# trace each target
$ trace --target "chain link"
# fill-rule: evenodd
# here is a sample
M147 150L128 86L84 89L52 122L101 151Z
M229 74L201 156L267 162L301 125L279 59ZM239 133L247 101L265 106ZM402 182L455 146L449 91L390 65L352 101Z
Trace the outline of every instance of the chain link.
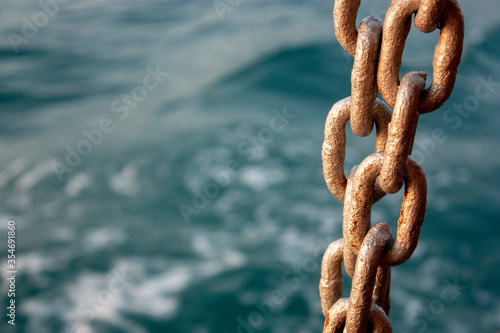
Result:
M348 120L350 120L352 111L352 98L348 97L334 104L328 115L326 122L324 135L325 139L323 143L322 152L324 176L328 187L333 195L343 203L346 190L346 178L344 172L344 168L346 137L345 128ZM380 99L376 99L372 107L373 113L370 119L375 124L377 132L375 152L379 152L384 151L386 145L388 130L392 112L387 104ZM376 202L386 194L380 188L379 187L374 195Z
M426 32L426 33L431 32L438 28L440 23L447 0L421 0L420 7L419 5L418 11L415 16L415 25L419 31Z
M440 107L450 95L453 89L462 52L464 35L464 21L459 5L455 0L447 0L441 21L441 30L439 40L435 50L433 62L433 80L431 86L422 92L419 108L419 114L433 111ZM419 8L421 0L394 0L385 17L377 78L378 87L383 98L390 106L394 107L399 85L399 73L401 65L401 59L406 39L410 29L411 17Z
M349 298L342 298L335 303L329 311L326 317L323 333L342 333L346 324L347 314L349 306ZM369 315L369 321L372 327L373 333L392 333L392 328L387 315L381 307L374 303L372 303Z
M343 216L343 238L331 243L323 257L319 290L323 312L326 318L323 332L393 332L389 320L391 267L400 265L410 258L416 248L426 209L427 184L423 169L410 156L416 131L419 115L439 108L450 95L454 85L462 51L464 30L462 13L456 0L393 0L383 24L373 16L363 19L358 32L356 28L356 18L361 0L335 0L334 11L335 33L339 42L346 51L355 57L351 78L351 96L336 103L329 112L325 126L325 138L322 150L323 165L325 181L332 194L344 203ZM426 72L420 71L407 73L400 82L399 73L404 45L411 27L411 17L415 13L415 26L421 31L430 32L437 28L441 30L433 61L433 83L425 90ZM350 119L353 134L363 137L369 135L375 125L377 134L375 152L367 157L357 166L353 167L346 180L344 172L346 138L345 127ZM399 191L404 184L405 190L395 240L387 223L381 222L371 227L371 206L385 195ZM343 279L341 265L343 261L347 275L353 279L350 298L342 298ZM386 102L377 98L377 86Z
M346 319L346 331L360 333L365 331L368 324L373 295L375 291L375 283L378 269L384 269L379 264L384 251L392 242L392 236L389 227L386 223L381 222L370 229L363 241L356 264L352 284L351 293L349 299L349 306ZM381 290L381 294L385 295L385 290Z
M358 34L355 57L352 71L351 80L352 91L351 94L352 102L351 119L350 119L352 131L355 135L363 137L369 135L372 130L373 121L374 103L377 95L376 80L377 61L382 34L382 23L374 17L371 16L364 19L361 23Z
M426 72L421 71L408 73L404 76L401 83L389 127L387 142L384 153L384 158L380 174L379 183L381 189L387 193L397 193L401 188L403 183L404 171L407 159L411 151L412 146L418 120L418 109L420 97L425 85Z
M334 4L334 9L333 13L335 33L338 41L343 48L354 57L356 52L358 32L356 28L356 20L357 12L360 6L361 0L336 0Z

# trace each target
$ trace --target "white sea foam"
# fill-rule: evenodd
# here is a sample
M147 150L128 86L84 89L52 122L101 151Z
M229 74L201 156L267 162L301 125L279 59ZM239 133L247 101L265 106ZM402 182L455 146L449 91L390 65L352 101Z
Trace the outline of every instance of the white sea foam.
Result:
M27 274L33 276L37 276L44 272L54 270L61 264L53 259L55 258L36 252L32 252L30 253L23 253L19 255L18 259L19 271L23 274Z
M278 184L282 183L287 180L288 176L287 169L280 167L272 167L250 166L242 168L240 175L240 181L246 186L256 191L261 191L272 185Z
M65 187L65 192L69 197L73 197L77 196L80 192L87 188L92 184L92 180L89 174L85 173L80 173L70 178Z
M200 256L205 257L213 257L216 253L213 244L205 235L200 233L193 236L192 240L192 244L193 248Z
M55 160L47 160L39 163L34 168L29 171L25 173L17 180L15 185L18 190L22 191L26 191L33 187L46 178L55 174L52 166Z
M28 166L28 159L26 156L22 156L15 159L11 162L9 163L5 169L0 172L0 188L2 188L9 183L9 182L20 174L25 171Z
M132 196L136 195L139 191L139 185L137 181L137 168L133 165L128 165L119 173L112 176L109 180L109 185L113 191L121 195L128 196Z
M83 237L84 241L88 247L94 251L108 246L112 246L122 244L126 238L126 234L122 230L115 228L107 227L103 227L88 231Z

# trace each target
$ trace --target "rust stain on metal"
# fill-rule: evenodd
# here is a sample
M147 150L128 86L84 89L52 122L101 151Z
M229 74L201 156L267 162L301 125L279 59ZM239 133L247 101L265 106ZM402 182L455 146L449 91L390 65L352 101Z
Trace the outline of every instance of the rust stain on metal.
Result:
M380 174L379 185L385 193L396 193L401 189L403 182L404 169L413 144L414 131L416 128L415 124L418 118L418 111L420 96L425 86L426 72L421 71L407 73L404 77L399 88L395 106L389 126L389 130L382 168Z
M344 172L344 165L346 140L345 129L347 122L351 119L352 101L349 97L334 104L327 117L326 121L324 134L325 138L322 149L323 171L325 180L330 191L337 199L344 203L347 182ZM376 99L373 111L372 123L375 123L377 132L376 144L375 151L383 151L385 148L389 124L392 112L389 106L383 101ZM378 188L374 194L374 200L377 201L386 194Z
M323 332L371 332L382 333L393 332L389 320L391 266L399 265L408 260L416 248L426 209L427 184L422 168L410 156L417 126L419 115L436 109L449 97L454 84L463 46L463 18L460 8L455 0L393 0L382 29L379 20L369 17L364 19L358 32L356 28L356 17L361 0L336 0L334 8L335 33L339 42L355 59L351 80L353 96L342 100L333 106L327 118L322 153L325 180L329 189L335 197L344 203L342 231L344 238L330 244L323 257L319 289L325 322ZM425 89L425 71L407 73L399 83L399 73L404 45L411 27L411 15L416 12L415 24L418 29L426 33L441 28L439 41L434 54L433 71L433 81L429 89ZM359 136L366 136L372 131L374 122L377 130L375 153L368 156L345 177L344 170L346 137L345 126L350 119L353 133ZM387 224L382 222L371 227L371 206L386 194L398 191L404 185L405 190L395 239ZM353 279L350 298L341 298L343 281L341 267L342 260L347 274ZM383 97L389 105L376 97L377 84ZM393 114L389 106L395 106Z
M344 243L342 238L329 245L323 256L321 267L321 276L319 288L322 309L325 316L328 314L328 311L337 300L341 298L342 294L342 287L343 283L342 278L341 264L343 260L343 251L344 253L343 245Z
M323 331L326 331L327 326L328 328L329 322L329 314L328 311L325 315L325 321Z
M352 282L351 295L349 299L349 305L346 318L346 331L359 333L365 332L368 325L373 295L372 294L375 290L376 278L380 260L384 250L392 242L392 236L389 227L386 223L381 222L370 229L364 240L359 253ZM385 296L385 289L383 292Z
M355 57L351 77L351 92L352 104L350 121L352 131L355 135L363 137L371 133L373 125L373 121L374 103L377 95L376 80L376 74L378 62L378 55L382 34L382 23L374 17L371 16L366 18L362 21L359 29Z
M458 3L454 0L447 0L441 19L441 30L439 40L435 50L433 64L433 81L430 87L422 93L419 109L421 114L433 111L440 107L450 95L453 89L463 48L464 28L464 19ZM419 9L421 0L399 0L393 1L385 17L377 78L378 85L381 95L390 106L394 107L399 85L399 74L402 56L406 38L409 32L411 15Z

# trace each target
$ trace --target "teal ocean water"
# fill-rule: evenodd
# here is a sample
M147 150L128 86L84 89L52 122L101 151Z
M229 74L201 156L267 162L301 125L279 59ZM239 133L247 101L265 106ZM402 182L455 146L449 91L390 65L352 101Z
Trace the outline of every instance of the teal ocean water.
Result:
M321 151L325 118L334 102L349 96L352 60L335 41L332 18L333 1L221 1L226 11L217 12L212 1L145 0L33 1L3 0L0 4L0 273L1 332L52 333L99 333L188 332L193 333L322 332L323 322L318 291L321 255L329 243L341 237L342 205L329 193L322 175ZM498 1L460 1L467 22L465 46L455 90L442 109L421 116L414 151L428 178L428 200L426 216L417 250L408 262L392 270L390 318L395 332L495 332L500 330L500 188L499 107L500 73ZM424 68L432 78L432 55L439 33L424 34L413 30L406 45L401 73ZM8 324L7 220L16 220L16 326ZM395 233L402 197L402 192L384 198L372 208L372 223L386 221ZM374 135L358 139L348 132L346 170L359 163L374 150ZM373 15L383 18L390 1L364 1L358 18ZM350 280L345 278L344 297L349 296Z

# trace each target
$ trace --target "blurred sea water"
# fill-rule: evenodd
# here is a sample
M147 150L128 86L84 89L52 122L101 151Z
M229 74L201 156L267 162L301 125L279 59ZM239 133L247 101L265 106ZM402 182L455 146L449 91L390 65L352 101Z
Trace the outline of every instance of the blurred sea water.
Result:
M0 4L0 198L0 218L1 332L128 332L132 333L153 332L321 332L323 323L318 290L321 256L329 243L341 237L342 205L329 192L322 176L321 151L325 118L334 103L350 95L351 60L335 39L331 14L334 1L237 1L220 17L211 1L107 0L68 1L53 8L54 14L26 37L23 26L41 17L42 5L55 2L3 0ZM395 332L495 332L500 330L500 224L500 150L498 142L500 73L498 1L461 0L466 22L466 41L454 93L440 110L421 116L414 151L428 178L427 212L417 250L408 262L392 269L390 318ZM423 34L413 30L406 45L401 73L424 68L432 79L432 55L439 33ZM16 327L6 324L7 288L6 222L10 217L17 221L17 244ZM384 198L372 208L372 222L386 221L395 233L402 192ZM347 171L374 151L374 135L357 139L348 127ZM373 14L382 19L390 1L364 1L357 19ZM344 296L348 296L351 282L345 277ZM432 138L436 130L442 133L438 142ZM23 37L13 44L13 34Z

